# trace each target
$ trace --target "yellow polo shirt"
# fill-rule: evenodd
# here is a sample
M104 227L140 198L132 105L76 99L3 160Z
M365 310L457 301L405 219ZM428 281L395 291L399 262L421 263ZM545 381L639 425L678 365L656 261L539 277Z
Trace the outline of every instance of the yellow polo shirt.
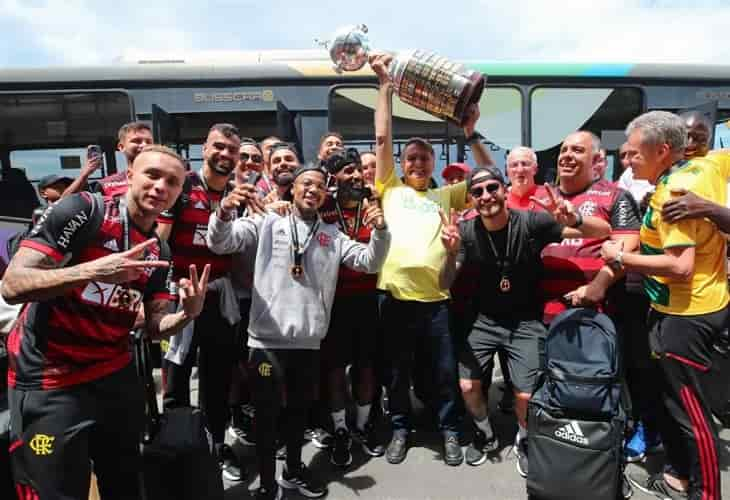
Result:
M672 198L672 189L684 188L715 203L726 206L726 180L707 158L694 158L658 180L640 231L641 253L647 255L660 255L668 248L694 246L695 250L694 273L690 281L684 282L663 276L646 276L644 282L644 288L651 301L651 307L662 313L677 315L696 315L716 312L727 306L729 300L726 272L726 241L715 225L707 219L685 219L675 223L665 223L661 216L661 206Z
M389 252L383 267L378 277L377 288L389 292L397 299L407 301L432 302L449 299L449 291L438 286L440 270L447 255L440 239L441 229L441 221L438 211L441 207L448 216L451 208L461 211L465 208L466 188L465 182L424 191L418 191L404 184L397 176L394 167L385 182L376 181L376 188L381 195L383 210L391 235L391 243Z

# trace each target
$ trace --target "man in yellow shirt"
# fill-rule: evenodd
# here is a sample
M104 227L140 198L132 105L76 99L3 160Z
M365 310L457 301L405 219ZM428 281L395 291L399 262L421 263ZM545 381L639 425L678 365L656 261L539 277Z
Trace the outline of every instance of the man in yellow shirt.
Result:
M385 456L390 463L400 463L405 459L408 447L407 435L410 429L410 404L409 391L416 355L432 378L431 401L426 402L438 413L440 430L444 438L444 461L449 465L460 465L464 456L458 442L457 430L460 420L458 377L453 341L449 333L448 311L449 291L439 286L439 272L447 254L440 240L441 224L439 208L448 214L451 209L464 210L466 202L466 187L464 182L433 189L428 188L435 162L433 147L425 139L411 138L406 144L400 157L404 178L402 182L395 171L392 138L392 85L386 72L392 56L378 55L371 58L370 64L381 84L375 114L376 150L376 187L382 198L382 204L392 235L390 251L378 279L380 318L384 329L385 349L389 372L389 402L393 435ZM479 115L477 106L472 106L464 131L478 165L492 164L491 158L475 133L475 125Z
M636 118L627 126L628 146L637 153L630 159L635 177L657 185L641 228L641 254L623 253L622 247L610 241L603 244L601 256L609 265L645 274L645 290L651 301L649 320L649 341L655 363L657 388L663 404L659 405L657 419L665 447L668 467L664 472L644 478L629 475L630 481L645 492L671 498L680 497L685 491L689 499L717 500L721 499L717 444L718 440L707 398L702 388L703 375L710 370L713 342L725 327L728 317L727 306L729 299L725 261L726 243L715 225L706 219L686 219L675 223L662 220L662 206L680 186L716 203L725 204L724 179L703 159L685 160L683 156L687 140L687 130L681 118L667 112L653 111ZM716 189L719 182L724 190Z

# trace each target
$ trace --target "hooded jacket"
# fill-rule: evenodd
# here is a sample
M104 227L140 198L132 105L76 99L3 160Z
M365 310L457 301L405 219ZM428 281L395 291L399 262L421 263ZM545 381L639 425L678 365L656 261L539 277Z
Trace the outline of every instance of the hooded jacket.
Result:
M244 217L226 222L213 213L208 221L207 244L213 253L224 254L243 252L253 247L256 251L249 328L249 347L269 349L318 349L328 329L340 264L361 272L378 273L389 250L390 235L387 229L373 231L369 245L355 242L341 232L336 225L325 223L318 219L319 225L306 246L302 259L303 275L295 278L291 273L294 262L292 239L292 223L296 224L297 232L300 242L305 242L315 221L305 221L296 215L282 216L271 212L264 216Z

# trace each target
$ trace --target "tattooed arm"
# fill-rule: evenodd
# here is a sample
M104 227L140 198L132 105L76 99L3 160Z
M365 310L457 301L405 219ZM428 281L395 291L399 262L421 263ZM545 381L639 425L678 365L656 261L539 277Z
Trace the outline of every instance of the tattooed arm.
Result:
M59 263L51 257L31 248L21 247L10 262L2 281L2 297L10 304L16 304L25 302L45 300L61 295L78 286L86 284L90 279L84 272L83 265L64 268L57 268Z
M156 239L151 239L124 252L110 254L104 257L73 266L60 268L61 263L52 257L32 248L21 246L11 261L3 277L1 293L4 299L10 304L47 300L64 294L74 288L92 281L101 281L107 283L124 283L136 280L145 269L151 267L166 267L170 264L165 261L152 261L138 260L144 253L145 248L156 243Z
M146 320L146 333L152 339L159 339L168 337L180 331L191 321L200 314L204 305L211 265L207 263L199 280L196 266L191 265L189 269L189 278L184 278L179 281L178 288L180 297L178 311L174 313L169 312L171 303L169 300L159 299L153 299L145 302Z
M174 313L170 313L171 302L163 299L158 299L145 303L145 314L146 332L148 337L153 340L163 339L175 334L182 330L193 318L187 315L184 310L179 311Z

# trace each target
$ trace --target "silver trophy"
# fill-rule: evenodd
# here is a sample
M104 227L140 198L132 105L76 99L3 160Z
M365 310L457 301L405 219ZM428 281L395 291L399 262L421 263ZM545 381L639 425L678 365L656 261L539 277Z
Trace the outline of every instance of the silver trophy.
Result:
M479 102L486 83L486 76L440 56L434 53L421 50L397 53L387 68L396 93L402 101L433 115L463 125L468 105ZM328 43L330 55L337 72L359 70L367 63L369 54L375 52L370 44L365 24L340 28Z

